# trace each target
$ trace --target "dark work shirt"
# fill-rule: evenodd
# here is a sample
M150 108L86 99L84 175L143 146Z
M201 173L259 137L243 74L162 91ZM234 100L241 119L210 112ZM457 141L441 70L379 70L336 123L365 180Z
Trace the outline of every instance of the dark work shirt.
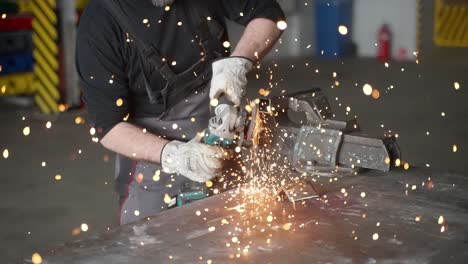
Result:
M140 113L132 113L132 101L132 97L146 96L146 94L135 94L130 91L132 71L140 70L133 55L134 53L128 42L129 37L110 14L98 0L91 0L81 18L77 37L76 62L84 101L91 118L99 132L99 136L102 137L129 114L136 116ZM137 21L150 42L167 61L175 73L181 73L188 69L200 59L201 49L193 37L191 28L182 18L181 9L177 7L187 1L202 1L210 6L210 18L220 22L221 26L225 28L225 20L229 19L245 26L254 18L267 18L275 22L284 19L284 15L276 0L176 0L170 10L160 7L153 6L149 0L115 0L130 19ZM228 49L225 55L229 55Z

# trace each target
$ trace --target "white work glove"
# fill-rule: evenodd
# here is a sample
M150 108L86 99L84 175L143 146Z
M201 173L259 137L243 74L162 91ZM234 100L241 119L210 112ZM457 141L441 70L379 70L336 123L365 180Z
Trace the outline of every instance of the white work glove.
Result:
M199 143L201 137L197 137L187 143L175 140L167 143L162 152L161 159L161 164L164 172L169 173L175 173L186 177L195 182L206 182L218 176L223 166L223 159L225 158L224 151L222 148Z
M215 61L212 65L213 74L210 91L210 99L219 99L224 94L229 101L233 102L236 106L240 105L242 99L245 95L246 91L245 90L247 83L247 75L253 66L253 62L248 59L240 57L229 57Z

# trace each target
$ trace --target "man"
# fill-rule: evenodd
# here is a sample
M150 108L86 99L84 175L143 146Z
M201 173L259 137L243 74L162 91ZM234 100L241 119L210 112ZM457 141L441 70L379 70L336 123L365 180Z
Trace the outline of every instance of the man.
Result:
M194 137L208 126L210 100L224 98L236 105L240 105L247 83L247 75L256 61L262 58L276 42L281 34L275 23L285 18L276 0L91 0L81 18L77 43L77 65L85 103L98 131L103 146L117 153L116 172L116 185L120 195L120 223L125 224L153 215L167 207L168 198L177 195L188 181L205 182L215 177L220 172L225 155L221 148L203 144ZM230 54L225 22L226 18L246 26L244 33L234 52ZM225 113L227 118L237 118L232 106L221 104L216 109L216 113Z

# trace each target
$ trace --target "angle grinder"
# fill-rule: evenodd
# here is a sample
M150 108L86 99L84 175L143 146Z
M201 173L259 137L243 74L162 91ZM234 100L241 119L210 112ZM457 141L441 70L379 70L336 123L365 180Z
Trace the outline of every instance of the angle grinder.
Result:
M228 150L233 150L239 146L250 147L252 144L252 137L256 128L259 113L267 113L270 101L262 99L253 102L242 108L233 106L227 103L222 103L212 108L214 116L210 118L208 126L203 139L204 144L218 146ZM208 188L204 183L199 183L191 182L185 184L182 190L179 194L172 198L169 208L178 207L208 197L212 193L212 189ZM213 184L217 184L216 180L214 183Z
M231 105L222 103L214 107L214 116L209 121L208 128L205 132L204 143L210 145L214 145L219 146L225 149L233 149L239 146L245 146L249 147L251 144L252 136L255 130L257 123L257 117L258 113L268 113L268 108L270 104L270 100L266 99L258 99L243 107L235 107Z

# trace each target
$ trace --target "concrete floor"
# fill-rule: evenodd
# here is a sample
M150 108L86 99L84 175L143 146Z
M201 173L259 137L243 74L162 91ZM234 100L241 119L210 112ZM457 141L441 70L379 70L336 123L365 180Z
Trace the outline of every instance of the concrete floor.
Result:
M116 200L112 188L112 161L106 162L102 159L109 154L96 144L91 142L88 124L78 126L74 122L74 114L65 114L53 121L50 130L45 127L47 119L36 118L32 109L17 109L2 106L0 117L2 128L0 134L0 146L2 153L5 148L9 150L9 158L0 158L0 191L1 195L0 210L0 254L2 261L15 259L19 256L49 247L73 239L71 231L83 223L88 223L91 233L117 223L115 216L117 211ZM22 131L25 126L30 126L31 134L25 138ZM59 173L62 177L62 181L55 181L54 178ZM46 162L46 166L42 168L42 162ZM22 121L23 115L27 120Z
M117 224L117 198L113 191L113 156L91 140L89 123L84 112L72 112L64 114L54 120L38 115L31 107L16 107L2 103L0 107L0 121L2 125L0 132L0 152L9 149L9 159L0 158L0 258L3 263L15 263L23 257L65 242L83 238ZM357 115L364 131L371 135L380 136L389 129L399 134L404 159L414 166L425 167L428 163L433 170L467 173L468 113L468 61L446 62L439 64L433 62L420 64L391 62L389 68L373 60L349 59L335 61L314 59L297 59L289 61L280 61L275 69L274 80L279 83L273 92L278 93L283 89L289 92L304 90L314 87L322 87L328 95L338 118L346 118L345 109L350 106L352 115ZM257 97L256 90L267 85L264 64L259 80L252 79L250 86L250 97ZM366 82L381 91L381 99L375 100L363 94L361 86ZM72 236L72 230L82 223L89 224L90 230L77 236ZM85 124L77 125L74 121L76 116L85 117ZM24 126L30 126L31 134L27 137L22 134ZM461 84L461 90L455 91L452 84L456 81ZM338 87L334 86L333 72L337 73ZM56 174L62 174L62 181L53 180ZM45 128L46 121L52 121L52 129ZM452 147L456 143L459 152L453 153ZM389 85L394 85L394 89L387 91ZM446 116L442 117L440 112L445 112ZM46 167L40 165L44 160Z

